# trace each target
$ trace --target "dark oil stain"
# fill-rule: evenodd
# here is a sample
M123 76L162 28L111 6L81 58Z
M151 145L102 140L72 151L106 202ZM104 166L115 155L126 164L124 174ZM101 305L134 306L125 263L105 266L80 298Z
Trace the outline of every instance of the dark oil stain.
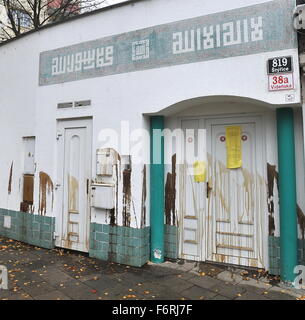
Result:
M12 161L9 174L8 189L8 194L11 194L12 186L12 182L13 166L13 161Z
M111 261L116 261L116 256L117 256L115 248L116 248L115 239L116 235L113 233L112 228L110 228L109 235L108 254L108 261L113 262ZM108 211L107 209L110 220L110 226L115 226L115 209L111 209L109 210Z
M110 225L113 226L116 224L115 209L112 209L108 210L108 212L110 221Z
M279 175L277 171L276 170L276 166L274 165L270 165L268 162L267 167L268 191L268 201L269 223L269 236L274 236L275 227L274 216L274 199L273 201L274 193L274 182L276 182L277 186L278 189L279 187ZM297 214L298 224L300 227L302 235L302 239L304 239L305 237L305 216L302 210L298 204L297 205Z
M33 213L34 211L34 207L33 205L26 202L21 202L20 205L20 211L22 212L29 213Z
M115 212L113 213L114 217L115 218L111 218L114 220L113 223L114 226L117 222L118 216L118 198L119 174L119 169L120 161L121 161L119 156L118 154L118 159L119 163L116 163L115 166L116 182L115 180L116 185L115 190Z
M175 225L176 223L175 214L176 208L175 210L176 190L176 155L175 153L172 157L172 168L171 172L168 172L167 175L165 187L165 214L166 224L171 225Z
M275 231L274 210L274 183L276 182L278 189L278 173L276 170L276 166L271 164L267 163L267 171L268 191L268 209L269 215L268 219L269 223L268 227L269 231L269 236L274 236Z
M131 198L131 166L129 166L129 168L124 169L123 172L123 226L127 226L128 227L130 226L131 216L130 212Z
M298 223L301 229L302 237L303 241L304 240L305 232L305 216L302 210L299 206L298 204L297 206L297 213Z
M146 200L147 196L146 181L147 181L146 174L146 165L144 165L143 170L143 174L142 191L142 196L141 213L141 228L144 228L146 225Z
M49 175L44 172L40 172L39 175L39 211L38 209L39 214L44 215L46 214L47 200L47 194L52 194L52 209L53 207L54 193L53 189L54 191L53 183Z

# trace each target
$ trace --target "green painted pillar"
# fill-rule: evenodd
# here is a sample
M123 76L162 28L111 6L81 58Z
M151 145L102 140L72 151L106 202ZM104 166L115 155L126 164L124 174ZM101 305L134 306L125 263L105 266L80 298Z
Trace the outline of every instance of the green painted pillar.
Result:
M164 260L164 139L163 135L164 123L164 116L153 116L150 120L150 158L151 162L150 169L150 218L151 240L151 261L155 263L162 263Z
M293 271L297 263L297 225L296 192L295 150L293 108L279 108L277 111L277 125L278 147L279 179L280 223L280 257L281 261L280 265L281 273L281 280L283 281L292 283L296 276Z

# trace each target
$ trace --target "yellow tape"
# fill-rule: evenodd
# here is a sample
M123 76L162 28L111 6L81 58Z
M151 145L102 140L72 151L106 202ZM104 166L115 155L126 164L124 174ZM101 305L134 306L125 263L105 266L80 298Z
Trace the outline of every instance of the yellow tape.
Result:
M193 165L194 171L194 178L195 182L205 182L206 180L206 162L204 161L195 161Z
M226 127L226 137L227 159L227 168L231 169L240 168L242 165L242 160L241 139L241 127L239 126L229 126L231 127Z

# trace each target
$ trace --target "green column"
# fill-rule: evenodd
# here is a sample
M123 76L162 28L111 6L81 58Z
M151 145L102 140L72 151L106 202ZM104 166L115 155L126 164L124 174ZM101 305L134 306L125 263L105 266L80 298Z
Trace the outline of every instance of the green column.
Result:
M295 160L295 150L294 129L293 108L279 108L277 111L277 125L278 147L279 179L280 218L280 256L281 262L280 266L281 272L281 280L283 281L292 283L296 275L293 272L294 268L297 264L297 225L296 202L296 183Z
M153 116L150 120L150 158L151 162L150 169L150 217L151 239L151 261L155 263L162 263L164 260L164 139L163 135L164 123L164 118L161 116Z

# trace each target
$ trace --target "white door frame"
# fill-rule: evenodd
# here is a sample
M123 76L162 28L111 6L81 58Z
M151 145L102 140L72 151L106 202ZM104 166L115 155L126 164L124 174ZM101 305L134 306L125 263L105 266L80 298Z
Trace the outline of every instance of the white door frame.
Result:
M199 119L200 123L207 131L206 135L207 139L207 151L209 150L208 141L209 141L210 133L206 125L214 121L221 124L221 120L224 123L230 121L230 119L234 119L234 123L256 122L257 132L261 132L260 139L257 134L255 139L259 138L262 145L261 166L262 166L261 171L262 177L267 184L267 170L266 147L266 132L265 128L266 122L265 112L260 113L256 113L238 114L234 113L230 114L225 114L201 116L184 116L177 119L181 129L183 120ZM268 219L267 196L267 186L266 187L266 198L263 204L264 208L260 214L260 220L263 224L260 229L261 231L261 240L259 245L260 247L261 257L262 264L267 271L269 267L268 254ZM207 249L206 245L207 237L206 226L208 219L207 210L206 210L208 204L206 203L201 225L201 230L199 230L201 241L199 251L199 261L206 261L207 257ZM180 208L181 204L181 194L179 189L178 193L179 199L179 221L180 219L179 228L179 257L182 257L182 251L183 239L182 235L183 233L183 213ZM207 203L206 193L206 187L203 195ZM180 180L180 172L179 177Z
M88 191L87 198L85 226L86 234L85 245L86 243L86 248L85 252L89 251L90 224L91 218L90 193L90 184L92 172L91 170L92 162L92 117L85 117L81 118L57 119L57 123L56 127L57 131L56 137L57 141L57 154L56 159L57 167L56 171L57 175L57 179L55 184L56 208L57 214L56 218L55 235L55 246L62 247L63 222L64 220L64 180L65 144L65 138L64 134L65 129L80 128L86 127L88 130L90 144L90 148L91 152L88 154L88 158L87 162L89 167L86 170L87 179L89 179Z

